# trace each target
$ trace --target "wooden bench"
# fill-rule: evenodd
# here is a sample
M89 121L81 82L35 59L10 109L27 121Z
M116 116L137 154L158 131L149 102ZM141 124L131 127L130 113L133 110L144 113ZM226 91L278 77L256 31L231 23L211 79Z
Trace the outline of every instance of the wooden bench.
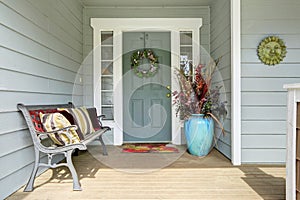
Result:
M54 168L64 166L68 167L70 171L73 178L73 190L82 190L80 185L76 171L72 162L72 154L74 150L86 150L89 143L97 139L99 140L102 146L103 151L103 155L107 155L106 147L101 136L107 131L111 129L108 127L103 127L100 120L104 116L102 115L98 117L100 129L84 136L84 139L77 143L73 144L69 144L62 146L54 145L53 143L49 144L50 139L48 138L49 134L57 133L61 134L62 131L68 131L72 128L77 130L78 126L74 125L58 130L50 132L43 132L37 131L36 122L34 118L30 113L33 113L30 111L49 110L57 110L57 108L74 108L74 106L71 102L67 104L49 105L30 105L18 104L17 107L22 113L28 126L30 134L32 138L34 146L35 158L34 166L29 180L24 190L24 191L29 192L33 190L34 181L39 167ZM59 154L63 154L66 159L66 163L53 164L52 161L53 156ZM44 163L40 162L40 153L44 153L48 155L48 163ZM48 145L44 144L48 142Z

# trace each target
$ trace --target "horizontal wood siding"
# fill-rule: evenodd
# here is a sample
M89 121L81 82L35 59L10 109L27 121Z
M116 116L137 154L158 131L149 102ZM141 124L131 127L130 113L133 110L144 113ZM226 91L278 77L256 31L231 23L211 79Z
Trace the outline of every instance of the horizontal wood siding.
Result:
M228 114L226 119L224 122L225 135L220 135L216 148L226 156L226 157L231 158L231 128L230 124L231 120L231 112L230 114L231 103L230 99L231 95L231 23L230 0L216 0L218 1L213 1L210 7L210 22L211 28L210 37L211 55L213 59L221 58L213 80L215 85L222 85L223 87L220 92L221 92L221 99L228 101L227 106Z
M242 0L241 10L242 16L242 33L241 37L242 47L241 79L242 85L242 163L285 163L286 131L286 111L286 90L282 88L284 84L291 83L300 82L300 26L299 22L300 18L300 2L297 0L268 0L264 1L258 0ZM270 35L275 35L283 39L287 47L287 54L282 63L275 66L268 66L261 63L257 55L257 47L262 39Z
M87 105L93 106L93 86L92 79L93 81L92 59L93 39L93 30L90 25L90 19L93 18L203 18L203 25L200 31L201 37L200 35L201 45L209 52L210 44L209 39L210 35L209 24L210 19L209 16L209 10L208 6L194 7L174 7L141 7L137 8L133 7L120 7L116 8L112 7L88 7L84 8L83 33L84 37L83 42L84 68L84 104ZM106 134L108 138L112 138L112 131Z
M80 66L82 61L83 41L83 33L82 6L79 0L53 0L49 1L33 0L2 0L0 4L0 93L1 97L0 104L0 199L3 199L18 189L27 182L31 172L33 163L34 156L32 142L26 125L21 114L17 110L16 105L21 102L27 104L50 104L65 103L69 101L75 101L76 105L83 105L83 86L80 80Z

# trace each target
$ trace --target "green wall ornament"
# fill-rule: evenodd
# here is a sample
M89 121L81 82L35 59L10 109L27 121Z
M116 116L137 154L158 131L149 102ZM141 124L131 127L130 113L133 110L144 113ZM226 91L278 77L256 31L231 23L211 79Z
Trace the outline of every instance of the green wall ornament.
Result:
M264 38L260 43L257 50L257 51L259 59L265 64L268 65L275 65L280 63L286 55L287 51L286 52L286 47L283 41L283 40L276 36L271 36Z
M133 53L131 57L131 67L133 71L137 76L141 78L146 77L150 77L154 76L157 72L159 67L158 62L158 58L151 49L141 49L143 50L138 50ZM143 60L144 59L148 59L149 63L149 67L146 69L140 66L142 64Z

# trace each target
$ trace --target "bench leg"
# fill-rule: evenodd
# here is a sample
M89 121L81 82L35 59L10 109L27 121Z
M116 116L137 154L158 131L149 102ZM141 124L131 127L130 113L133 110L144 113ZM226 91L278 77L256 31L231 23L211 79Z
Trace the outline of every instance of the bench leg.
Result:
M35 160L33 169L29 180L24 190L24 192L29 192L33 191L33 187L35 179L39 165L39 152L36 148L35 151Z
M68 167L71 173L73 180L73 190L77 191L81 191L82 190L78 179L78 176L74 167L72 160L72 150L71 150L67 152L67 157L66 155L67 163Z
M99 140L101 144L103 151L103 155L106 155L104 156L108 155L106 147L103 140L102 135L100 135L99 138Z

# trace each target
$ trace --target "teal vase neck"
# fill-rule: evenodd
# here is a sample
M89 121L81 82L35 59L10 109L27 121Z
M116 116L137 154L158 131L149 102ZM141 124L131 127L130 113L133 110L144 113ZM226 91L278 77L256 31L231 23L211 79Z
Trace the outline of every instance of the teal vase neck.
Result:
M203 117L205 115L203 114L193 114L190 116L197 117Z

